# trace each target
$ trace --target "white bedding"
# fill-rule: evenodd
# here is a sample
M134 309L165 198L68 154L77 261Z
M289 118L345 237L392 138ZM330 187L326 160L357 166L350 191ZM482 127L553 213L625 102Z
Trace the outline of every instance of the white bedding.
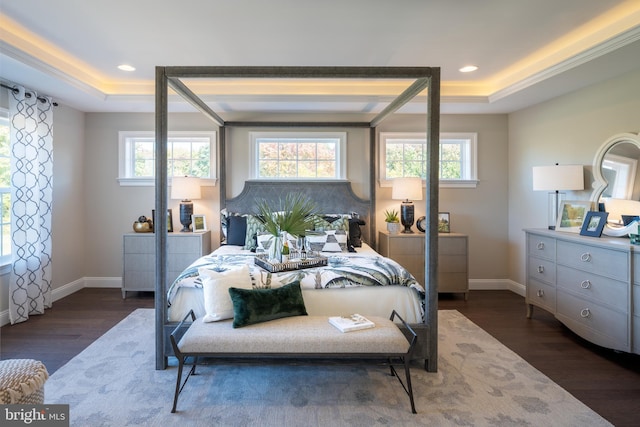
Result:
M306 308L309 315L324 315L328 316L343 315L354 313L365 315L388 317L394 309L409 323L422 323L424 289L415 282L408 286L362 286L315 289L303 286L302 291ZM194 283L194 280L183 280L183 286L173 286L169 293L169 321L180 321L189 310L193 309L196 316L200 317L205 315L203 288ZM364 256L381 259L380 255L364 243L362 248L357 248L357 253L342 252L338 253L323 253L328 257L334 257L347 258L356 256L360 258ZM237 246L224 245L219 248L210 255L214 256L243 254L251 258L251 252L244 250Z

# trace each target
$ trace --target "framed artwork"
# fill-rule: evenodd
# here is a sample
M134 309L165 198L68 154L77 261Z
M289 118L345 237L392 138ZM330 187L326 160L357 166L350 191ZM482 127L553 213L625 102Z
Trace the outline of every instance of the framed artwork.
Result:
M207 230L206 221L205 215L199 214L192 215L193 232L203 232Z
M581 235L595 237L600 237L607 220L608 213L606 212L588 211L580 232Z
M560 231L580 233L584 220L588 212L591 211L592 205L592 201L562 201L556 224L556 231Z
M173 226L172 209L168 209L167 218L167 231L169 232L173 232ZM155 210L156 209L152 210L152 221L154 225L155 223ZM155 225L154 227L154 233L155 231Z
M438 215L438 232L441 233L450 233L450 216L449 212L439 212Z

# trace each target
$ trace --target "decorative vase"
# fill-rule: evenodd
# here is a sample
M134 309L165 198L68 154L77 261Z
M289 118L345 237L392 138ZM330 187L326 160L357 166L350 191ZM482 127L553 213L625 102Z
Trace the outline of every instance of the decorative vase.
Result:
M278 262L278 263L282 262L282 242L283 244L282 238L280 234L276 235L273 235L270 240L271 244L269 247L268 254L269 260L272 262Z
M386 223L387 227L387 231L391 234L396 234L400 233L401 228L401 224L398 222L388 222Z

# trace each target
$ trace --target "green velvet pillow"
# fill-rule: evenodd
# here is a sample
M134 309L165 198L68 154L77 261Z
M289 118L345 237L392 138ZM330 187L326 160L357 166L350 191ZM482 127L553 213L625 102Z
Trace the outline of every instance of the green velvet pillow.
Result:
M303 315L307 315L306 309L302 295L299 280L279 288L267 289L244 289L231 287L228 291L233 304L234 314L233 328L237 328L280 318Z

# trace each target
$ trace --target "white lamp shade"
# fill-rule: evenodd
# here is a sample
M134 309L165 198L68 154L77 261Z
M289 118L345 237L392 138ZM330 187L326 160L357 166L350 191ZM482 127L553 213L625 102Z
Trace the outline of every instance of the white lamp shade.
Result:
M186 200L201 199L201 190L199 178L193 177L172 177L171 183L171 198L174 199Z
M399 200L422 200L422 179L417 177L412 178L396 178L393 180L392 193L392 199Z
M555 165L553 166L539 166L533 167L533 191L551 191L574 190L583 190L584 186L583 165Z

